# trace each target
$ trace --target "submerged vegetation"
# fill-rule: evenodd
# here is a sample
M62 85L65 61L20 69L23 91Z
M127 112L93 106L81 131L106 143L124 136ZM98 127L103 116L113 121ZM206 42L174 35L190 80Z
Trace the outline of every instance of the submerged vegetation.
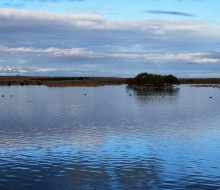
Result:
M146 73L140 73L142 74L138 74L136 77L128 79L127 81L128 85L144 86L147 87L162 87L171 86L177 84L179 84L179 80L175 76L171 75L166 75L164 76L156 74Z

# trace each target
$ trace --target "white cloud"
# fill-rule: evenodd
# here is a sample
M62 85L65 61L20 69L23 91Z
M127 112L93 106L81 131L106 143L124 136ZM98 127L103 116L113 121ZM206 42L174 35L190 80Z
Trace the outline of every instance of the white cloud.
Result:
M176 53L170 54L172 53L166 54L137 54L115 53L98 53L88 50L84 48L79 48L61 49L52 47L44 49L27 48L23 47L12 48L5 46L0 46L0 52L17 53L42 53L49 54L56 58L71 58L80 57L83 59L106 59L110 58L127 59L136 59L147 60L152 62L156 62L160 61L164 62L171 61L185 62L206 63L220 63L220 52L210 53Z
M90 29L116 30L133 30L142 31L151 30L156 33L160 33L162 31L166 32L167 31L195 31L197 32L202 30L205 28L209 28L206 25L211 23L209 21L201 20L190 20L176 21L160 19L136 20L108 20L104 18L98 14L63 14L53 13L41 11L37 11L35 12L27 10L19 10L10 8L12 9L0 9L0 23L1 25L15 27L20 25L33 26L33 24L41 24L43 25L47 23L66 26L71 27L69 26L76 27L80 27ZM8 20L7 24L2 22ZM208 29L210 30L213 28ZM17 22L20 21L20 23Z
M12 9L6 9L2 8L1 11L0 15L3 19L4 17L13 20L47 20L51 21L60 20L72 21L77 20L83 20L98 21L102 20L101 16L100 16L97 14L60 14L47 12L41 11L37 11L35 12L27 10L21 10L10 8Z
M89 7L85 8L77 7L78 8L74 8L73 11L77 13L82 13L80 14L85 13L99 14L97 13L101 12L111 12L112 10L112 8L108 7L104 8L94 7Z
M34 12L32 11L12 9L0 9L0 51L1 59L0 64L6 66L8 61L9 66L14 66L17 60L26 60L22 64L27 67L31 66L36 67L44 65L48 68L60 70L58 64L67 65L69 70L71 65L79 70L86 67L93 69L97 72L102 69L102 73L121 71L127 73L131 71L134 73L137 66L141 69L149 69L157 71L159 65L167 65L167 69L173 70L174 74L177 69L175 65L182 65L190 63L196 63L187 67L195 69L196 65L205 65L204 70L208 67L212 70L219 69L218 64L220 61L219 49L220 39L220 26L218 22L210 22L206 20L179 20L179 21L159 19L127 20L108 20L97 14L62 14L38 11ZM151 64L153 67L146 67ZM138 64L145 65L140 67Z

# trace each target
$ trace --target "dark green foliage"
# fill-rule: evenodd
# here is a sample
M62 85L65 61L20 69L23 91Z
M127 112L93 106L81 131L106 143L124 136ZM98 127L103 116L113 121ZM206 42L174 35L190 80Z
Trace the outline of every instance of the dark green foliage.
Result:
M175 84L179 84L179 80L174 76L172 75L166 75L168 76L163 76L165 84L169 84L167 85L172 84L170 85Z
M175 76L171 75L164 76L156 74L144 73L140 73L142 74L139 74L134 78L133 79L131 78L127 80L127 82L129 85L133 85L150 86L163 86L168 85L179 84L179 82L177 78Z

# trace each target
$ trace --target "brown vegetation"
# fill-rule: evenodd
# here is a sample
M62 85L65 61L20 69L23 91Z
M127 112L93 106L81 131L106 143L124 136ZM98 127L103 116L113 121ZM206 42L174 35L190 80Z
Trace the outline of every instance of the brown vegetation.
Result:
M183 84L220 84L220 78L183 78L179 79L180 83Z
M19 85L23 86L26 85L45 85L51 87L56 87L75 86L93 86L112 85L116 85L125 84L126 80L125 78L102 77L36 77L16 76L1 76L0 79L0 86L4 86Z

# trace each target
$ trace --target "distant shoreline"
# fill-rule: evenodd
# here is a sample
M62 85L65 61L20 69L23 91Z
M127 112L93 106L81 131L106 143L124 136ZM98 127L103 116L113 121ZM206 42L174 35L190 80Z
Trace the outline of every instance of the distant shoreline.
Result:
M126 82L127 78L123 78L105 77L42 77L22 76L0 76L0 86L12 86L17 85L21 86L36 85L44 85L50 87L57 87L76 86L95 86L114 85L119 85L126 84Z
M126 82L128 78L107 77L44 77L24 76L0 76L0 86L12 86L17 85L21 86L36 85L44 85L50 87L56 87L77 86L95 86L114 85L118 85L127 84L127 82ZM220 84L220 78L183 78L179 79L180 83L181 84Z
M181 84L220 84L220 78L179 78L180 85Z

